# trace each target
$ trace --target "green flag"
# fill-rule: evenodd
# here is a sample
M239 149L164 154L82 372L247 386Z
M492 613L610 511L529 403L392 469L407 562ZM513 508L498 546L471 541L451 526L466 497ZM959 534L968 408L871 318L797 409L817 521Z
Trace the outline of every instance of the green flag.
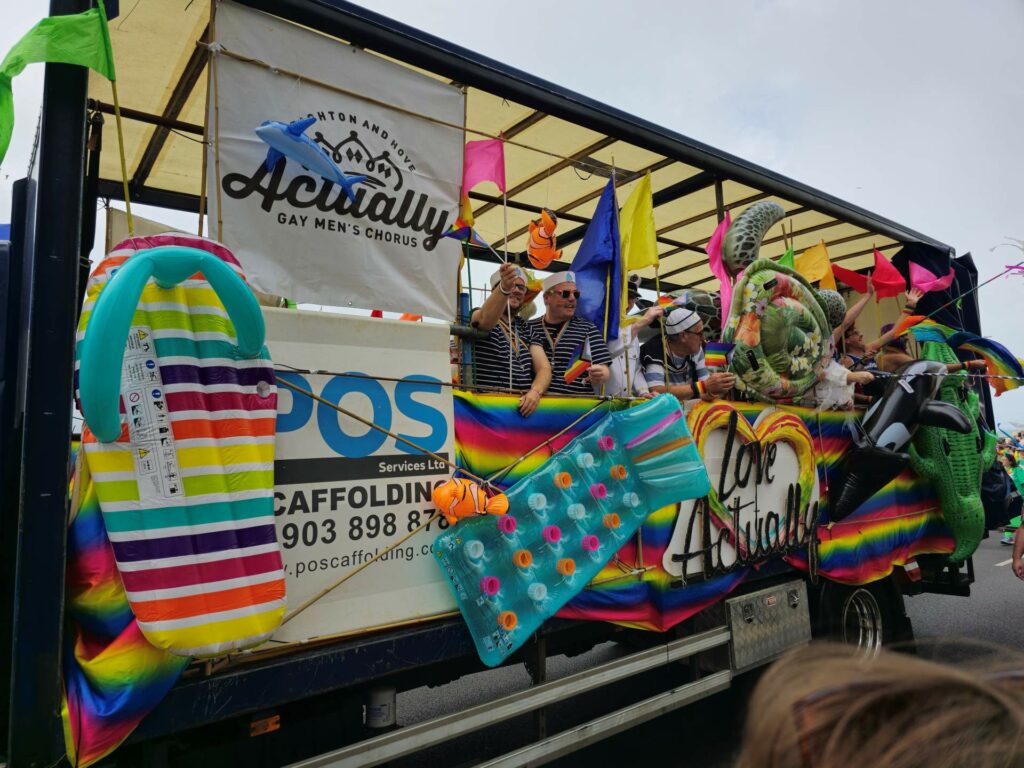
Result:
M783 256L779 258L778 264L788 267L795 270L794 257L794 252L792 248L789 248Z
M0 66L0 163L2 163L9 145L14 123L12 79L23 71L28 64L41 62L75 64L91 68L111 81L115 80L114 60L103 1L99 0L99 7L80 14L44 18L12 47Z

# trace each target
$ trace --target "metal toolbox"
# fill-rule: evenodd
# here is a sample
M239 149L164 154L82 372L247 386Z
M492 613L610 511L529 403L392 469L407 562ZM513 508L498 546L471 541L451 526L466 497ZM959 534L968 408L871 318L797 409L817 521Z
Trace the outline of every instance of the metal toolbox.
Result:
M731 654L731 664L734 672L741 672L763 664L777 657L790 648L807 643L811 640L811 631L806 584L801 580L796 580L726 600L728 620L732 635Z

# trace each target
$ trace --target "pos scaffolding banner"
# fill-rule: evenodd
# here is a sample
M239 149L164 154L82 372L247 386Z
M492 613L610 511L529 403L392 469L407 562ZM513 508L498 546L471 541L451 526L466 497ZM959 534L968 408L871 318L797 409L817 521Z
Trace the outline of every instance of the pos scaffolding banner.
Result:
M212 59L215 85L209 104L210 146L208 160L210 232L234 251L255 288L301 302L413 313L451 321L455 316L459 242L443 236L456 214L463 158L464 93L459 89L388 60L254 10L223 1L217 7ZM334 166L347 176L366 178L353 186L354 201L341 186L304 167L303 162L321 172ZM279 139L269 134L268 141L292 141L283 157L254 133L265 121L278 121ZM285 126L311 116L317 121L288 137Z
M432 515L431 489L451 476L448 465L319 402L279 384L275 473L275 506L277 534L285 562L287 598L290 611L395 544L392 549L283 626L273 635L276 642L296 642L415 621L456 609L429 547L445 522L441 518L398 545L401 539ZM453 404L451 390L441 383L450 379L449 326L267 308L267 344L279 371L278 376L445 458L453 456ZM331 373L283 373L285 367Z

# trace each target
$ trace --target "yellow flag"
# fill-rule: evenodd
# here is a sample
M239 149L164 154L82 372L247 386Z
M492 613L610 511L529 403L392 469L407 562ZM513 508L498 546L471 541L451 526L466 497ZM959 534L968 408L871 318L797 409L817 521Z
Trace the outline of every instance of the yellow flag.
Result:
M836 290L837 286L832 272L831 264L825 243L822 239L818 244L807 249L799 256L795 258L795 270L811 283L819 282L819 288Z
M621 308L624 316L628 302L626 285L629 272L658 265L657 243L654 220L650 172L647 173L630 195L621 211L619 222L622 270Z
M622 209L619 222L623 273L634 271L651 266L656 266L658 262L650 172L648 172L632 192Z

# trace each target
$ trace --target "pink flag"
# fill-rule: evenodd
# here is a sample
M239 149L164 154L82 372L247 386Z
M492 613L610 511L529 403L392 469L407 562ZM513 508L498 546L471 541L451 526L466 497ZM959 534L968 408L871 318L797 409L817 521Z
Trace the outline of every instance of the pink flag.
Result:
M727 209L724 219L718 225L706 247L706 251L709 258L709 266L711 271L720 280L720 292L722 319L722 326L724 330L730 307L733 287L730 276L722 260L721 249L726 232L731 225L731 215Z
M935 291L944 290L950 286L954 277L954 272L951 267L948 274L942 277L938 277L929 270L924 267L911 261L909 265L909 270L911 285L925 293Z
M876 291L876 302L883 298L897 296L906 290L906 283L905 279L880 251L874 248L875 268L872 274L872 282Z
M477 185L484 181L492 181L504 193L506 188L503 143L500 139L493 139L469 142L465 145L462 193L466 194Z

